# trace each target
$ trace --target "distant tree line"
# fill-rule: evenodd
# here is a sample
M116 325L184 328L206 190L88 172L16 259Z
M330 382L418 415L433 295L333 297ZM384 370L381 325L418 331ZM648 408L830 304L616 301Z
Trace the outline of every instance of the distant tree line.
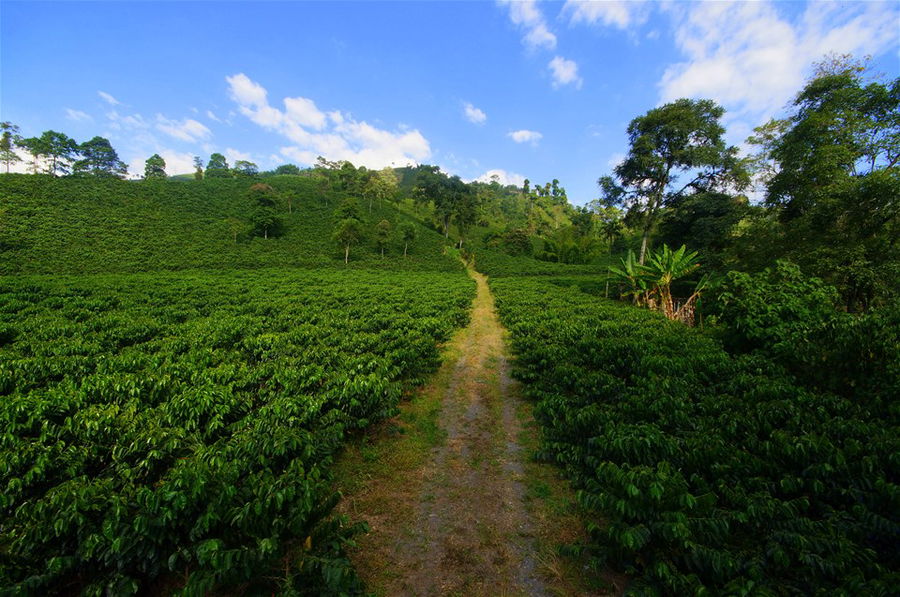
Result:
M111 145L108 139L97 136L80 144L63 133L49 130L36 137L24 137L19 134L19 127L9 122L1 122L0 127L2 134L0 138L0 160L4 164L7 174L12 165L23 160L16 150L21 149L30 156L28 166L32 173L46 173L54 176L69 175L91 175L101 177L124 177L127 173L127 168Z

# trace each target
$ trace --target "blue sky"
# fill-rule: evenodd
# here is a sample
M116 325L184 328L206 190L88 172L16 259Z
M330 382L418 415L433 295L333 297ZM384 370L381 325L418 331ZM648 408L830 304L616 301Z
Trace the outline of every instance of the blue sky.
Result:
M755 126L780 113L809 74L810 65L828 52L872 55L875 70L893 78L900 74L900 2L811 3L795 2L270 2L1 2L0 9L0 119L14 122L27 137L52 128L82 141L97 135L108 137L134 175L143 173L143 161L155 152L166 158L169 174L191 171L192 156L223 152L230 160L249 159L265 170L286 162L308 165L318 155L373 167L414 162L435 164L470 181L493 172L505 182L560 180L575 204L597 197L596 181L626 152L625 127L632 118L677 97L710 97L725 106L730 141L739 145Z

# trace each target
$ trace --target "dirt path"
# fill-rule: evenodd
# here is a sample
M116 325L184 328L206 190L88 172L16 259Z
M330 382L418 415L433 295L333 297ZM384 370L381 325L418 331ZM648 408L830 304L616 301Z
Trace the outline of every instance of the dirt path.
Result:
M342 509L369 522L372 530L351 557L370 588L386 595L549 595L538 573L532 516L526 504L524 469L527 457L519 441L523 426L518 415L519 400L510 392L509 366L504 348L504 331L495 313L493 299L483 275L472 273L478 287L469 326L453 337L444 366L424 392L422 401L405 412L408 425L431 428L431 445L417 455L415 446L391 446L396 460L374 468L372 476L351 489ZM399 420L395 431L410 433Z

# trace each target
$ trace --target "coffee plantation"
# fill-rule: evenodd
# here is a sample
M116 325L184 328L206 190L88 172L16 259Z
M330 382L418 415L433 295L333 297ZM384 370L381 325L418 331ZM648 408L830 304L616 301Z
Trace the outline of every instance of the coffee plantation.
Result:
M246 272L62 277L31 276L0 280L0 310L4 321L0 359L0 488L0 527L4 536L0 584L21 595L44 591L123 594L151 590L159 576L175 575L187 595L259 579L274 567L279 580L266 583L316 594L353 588L355 580L341 555L341 546L357 529L329 515L337 496L328 488L329 462L347 434L394 414L399 399L438 364L437 345L466 320L474 285L465 275L262 270Z

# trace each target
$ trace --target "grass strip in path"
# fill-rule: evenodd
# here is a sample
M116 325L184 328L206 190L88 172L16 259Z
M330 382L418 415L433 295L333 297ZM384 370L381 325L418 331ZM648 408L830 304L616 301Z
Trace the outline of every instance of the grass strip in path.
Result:
M402 406L401 413L349 447L338 464L336 478L345 497L339 509L354 519L364 519L372 529L350 556L369 589L379 595L599 595L586 586L580 565L558 555L558 545L579 540L582 531L571 492L552 467L532 462L529 456L537 446L537 428L530 415L530 406L521 400L510 376L504 331L495 313L493 299L483 275L469 272L479 285L469 326L457 332L445 348L444 363L431 382Z

